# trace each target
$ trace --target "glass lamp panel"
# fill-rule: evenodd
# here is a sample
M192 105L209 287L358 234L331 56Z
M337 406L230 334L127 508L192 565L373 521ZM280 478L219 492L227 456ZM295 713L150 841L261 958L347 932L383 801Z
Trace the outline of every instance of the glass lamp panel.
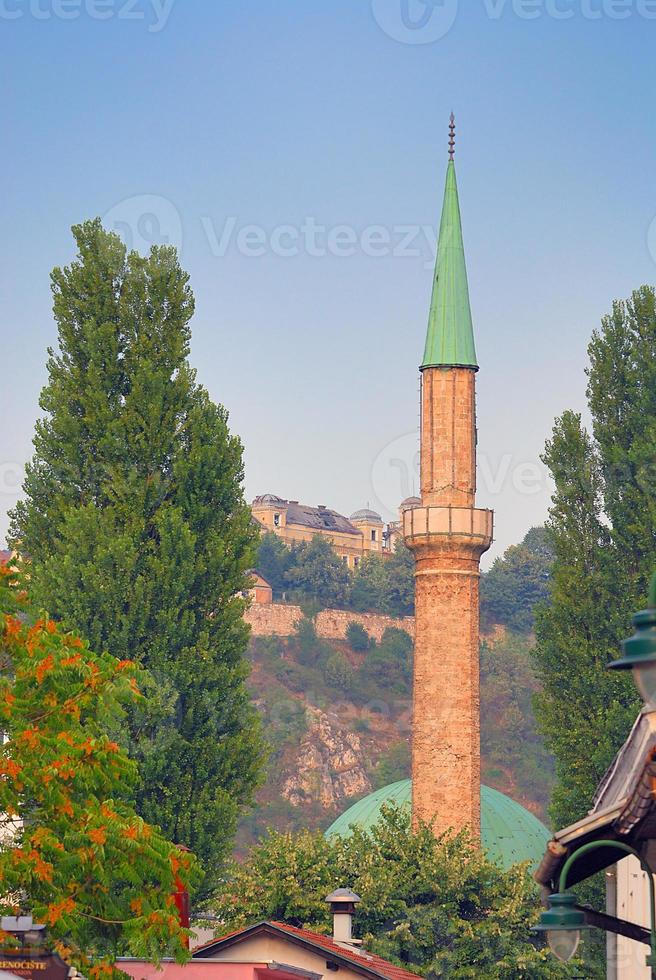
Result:
M580 930L555 930L547 932L547 940L550 948L554 955L561 961L566 962L570 960L575 954L580 941Z
M634 682L646 706L651 710L656 710L656 661L648 661L648 662L634 665L632 669Z

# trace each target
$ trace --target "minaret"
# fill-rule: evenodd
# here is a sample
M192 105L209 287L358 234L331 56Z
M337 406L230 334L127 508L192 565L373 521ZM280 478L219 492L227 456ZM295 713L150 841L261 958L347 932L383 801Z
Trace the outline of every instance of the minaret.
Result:
M493 511L475 509L476 457L475 375L478 369L471 316L454 160L455 124L451 114L449 157L425 350L421 370L421 506L404 512L403 528L406 543L415 555L416 611L412 751L412 818L433 821L435 834L467 827L478 837L480 832L479 608L479 561L492 542Z

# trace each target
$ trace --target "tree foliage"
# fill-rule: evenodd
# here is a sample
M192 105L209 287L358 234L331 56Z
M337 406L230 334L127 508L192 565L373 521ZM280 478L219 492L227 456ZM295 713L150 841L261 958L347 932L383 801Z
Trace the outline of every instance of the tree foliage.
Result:
M97 219L73 228L79 256L69 267L52 271L54 314L58 325L59 351L49 350L48 381L39 401L45 414L36 424L34 457L27 469L23 498L12 515L12 538L31 559L31 585L36 601L57 619L82 632L95 650L109 650L120 659L135 658L156 678L146 690L148 697L131 722L132 749L140 764L140 780L134 789L142 817L158 821L173 840L190 846L213 871L228 850L239 810L249 800L261 766L258 729L245 686L247 629L241 617L255 533L241 487L243 472L241 443L229 432L227 411L211 402L188 363L193 296L173 248L153 248L147 258L127 251L118 236L104 232Z
M543 690L537 701L538 717L548 745L556 757L558 783L552 805L553 820L559 825L569 824L587 812L595 788L627 734L640 706L630 677L604 669L618 654L620 641L631 633L630 614L645 606L649 579L656 563L656 495L654 491L654 460L656 456L656 294L652 287L643 286L626 302L616 302L590 341L587 396L592 420L592 432L585 430L580 415L567 411L557 420L543 457L556 483L547 528L555 555L552 575L551 604L537 616L537 663Z
M517 632L528 633L533 629L535 610L538 605L548 599L550 572L553 554L544 528L536 527L530 529L522 542L507 549L502 557L496 559L490 569L481 579L481 621L484 626L495 624L503 625Z
M257 569L266 580L272 588L274 600L280 600L287 586L287 573L295 560L292 550L273 532L266 532L260 539L257 555Z
M364 612L374 612L397 617L414 614L414 561L412 554L402 541L398 541L392 554L384 557L377 554L366 554L352 573L337 554L329 539L316 534L312 541L289 547L273 532L267 532L260 540L256 567L272 587L275 601L285 596L305 604L314 602L317 610L328 607L346 608Z
M224 932L260 920L280 920L328 934L331 928L330 911L324 897L336 887L352 887L362 899L356 918L357 933L364 941L365 948L426 976L496 980L531 980L574 976L573 968L558 963L546 950L539 948L530 931L539 913L539 902L527 868L519 865L505 873L488 860L465 836L435 838L427 825L412 832L408 811L389 808L376 826L367 832L355 827L347 839L309 833L271 833L253 849L246 863L232 865L230 881L217 896L214 904Z
M158 961L164 955L185 956L184 937L172 896L178 882L198 884L196 860L167 841L158 828L145 823L125 800L125 788L136 784L137 766L106 733L122 721L126 705L139 698L138 671L132 662L92 653L76 634L67 632L51 619L28 616L15 575L0 566L0 713L6 738L0 749L0 807L1 819L0 870L3 914L14 914L17 903L30 909L36 920L46 922L63 956L93 977L105 972L118 950Z
M340 559L330 541L320 535L315 535L310 542L292 546L292 562L285 575L285 580L289 589L293 592L301 593L316 599L322 607L343 606L346 602L350 584L350 575L345 563Z
M399 616L412 615L414 611L414 560L412 554L401 539L397 541L393 554L384 558L375 554L366 556L353 575L349 599L349 607L358 611L375 611L386 615Z
M346 631L346 639L351 649L355 652L363 653L371 646L371 640L369 635L363 626L359 623L355 622L350 622Z

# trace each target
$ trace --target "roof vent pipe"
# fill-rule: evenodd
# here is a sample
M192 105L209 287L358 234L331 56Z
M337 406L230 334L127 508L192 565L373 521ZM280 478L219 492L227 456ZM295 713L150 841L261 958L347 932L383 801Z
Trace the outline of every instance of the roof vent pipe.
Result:
M330 903L333 916L333 939L337 942L352 945L359 945L361 941L353 938L353 917L357 904L361 902L361 898L352 890L344 888L339 888L327 896L325 901Z

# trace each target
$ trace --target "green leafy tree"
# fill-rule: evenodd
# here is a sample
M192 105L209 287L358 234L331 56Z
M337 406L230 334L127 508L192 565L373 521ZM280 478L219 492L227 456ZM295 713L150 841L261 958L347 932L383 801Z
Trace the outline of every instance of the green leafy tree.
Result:
M349 607L358 612L376 612L387 613L387 603L388 581L386 563L379 555L371 554L365 556L353 574L349 598Z
M294 561L292 551L274 532L267 532L261 537L258 548L256 564L257 569L271 585L275 600L280 599L286 587L286 576Z
M386 561L388 585L387 596L388 609L394 615L399 616L414 615L414 598L415 592L414 583L415 563L413 554L401 539L397 539L392 555Z
M481 620L484 625L500 624L518 632L529 633L534 627L534 613L538 604L548 599L550 572L553 556L544 528L535 527L528 532L521 544L510 546L501 557L496 559L491 568L481 579Z
M80 638L44 616L36 619L25 606L25 598L13 573L0 566L0 717L5 739L0 747L0 870L3 914L14 914L17 901L47 925L63 957L94 978L107 972L119 950L158 961L165 954L185 959L184 936L172 896L179 885L197 885L199 876L195 859L164 839L159 829L144 822L124 799L124 788L136 782L136 765L107 733L124 719L125 706L141 697L136 683L142 674L132 662L92 652Z
M360 670L361 679L367 684L378 684L384 690L402 694L409 693L412 677L412 663L413 641L405 631L389 626L384 632L379 644L371 647Z
M371 646L371 640L365 628L360 623L352 622L348 625L346 632L346 639L349 645L354 652L364 652Z
M323 668L323 673L326 680L331 686L343 692L348 693L353 683L355 672L350 663L343 653L336 651L329 656L326 661Z
M557 784L551 811L555 823L562 826L580 818L588 810L595 788L629 730L640 704L630 678L605 669L608 662L618 655L620 641L631 633L630 614L645 605L649 579L656 563L656 500L653 462L656 457L656 294L652 287L643 286L626 302L614 302L612 313L604 317L589 346L588 402L592 419L592 432L586 431L578 414L566 411L556 423L543 457L553 476L555 488L547 527L555 555L552 573L551 604L538 615L536 658L543 691L537 700L538 718L548 746L556 757Z
M322 536L316 534L310 542L292 547L292 556L293 562L284 579L289 589L315 599L324 607L343 607L346 603L350 586L350 574L344 562L340 559L329 540Z
M414 614L414 560L412 554L402 541L397 541L394 552L384 558L378 555L372 554L365 557L353 575L349 599L350 608L365 612L372 611L399 617Z
M94 649L108 650L121 659L134 658L154 674L144 709L131 715L132 747L142 775L134 791L142 817L161 824L167 836L192 848L213 874L228 851L239 811L250 799L261 766L259 731L245 686L247 629L243 622L245 571L252 565L255 531L242 492L242 445L229 431L227 411L211 402L188 363L193 296L173 248L153 248L147 257L129 253L116 235L106 233L96 219L73 228L79 256L69 267L52 271L54 314L58 327L59 351L49 351L47 384L39 401L45 414L35 427L35 454L27 469L23 499L12 514L12 538L31 559L31 579L35 600L56 618L85 634Z
M316 629L313 621L304 617L297 622L295 628L295 632L292 642L293 647L296 651L298 662L307 666L314 666L322 657L324 650L321 640L317 636Z
M367 832L356 827L347 839L303 832L296 834L271 833L254 848L245 864L233 864L229 888L222 888L213 905L225 931L261 920L280 920L328 934L331 929L330 911L324 899L336 887L351 887L363 898L357 913L356 928L367 949L425 976L495 980L536 980L576 976L575 966L559 964L548 951L538 946L530 930L539 915L539 901L527 867L518 866L504 873L464 836L435 838L427 825L412 831L407 810L386 809L380 822Z

